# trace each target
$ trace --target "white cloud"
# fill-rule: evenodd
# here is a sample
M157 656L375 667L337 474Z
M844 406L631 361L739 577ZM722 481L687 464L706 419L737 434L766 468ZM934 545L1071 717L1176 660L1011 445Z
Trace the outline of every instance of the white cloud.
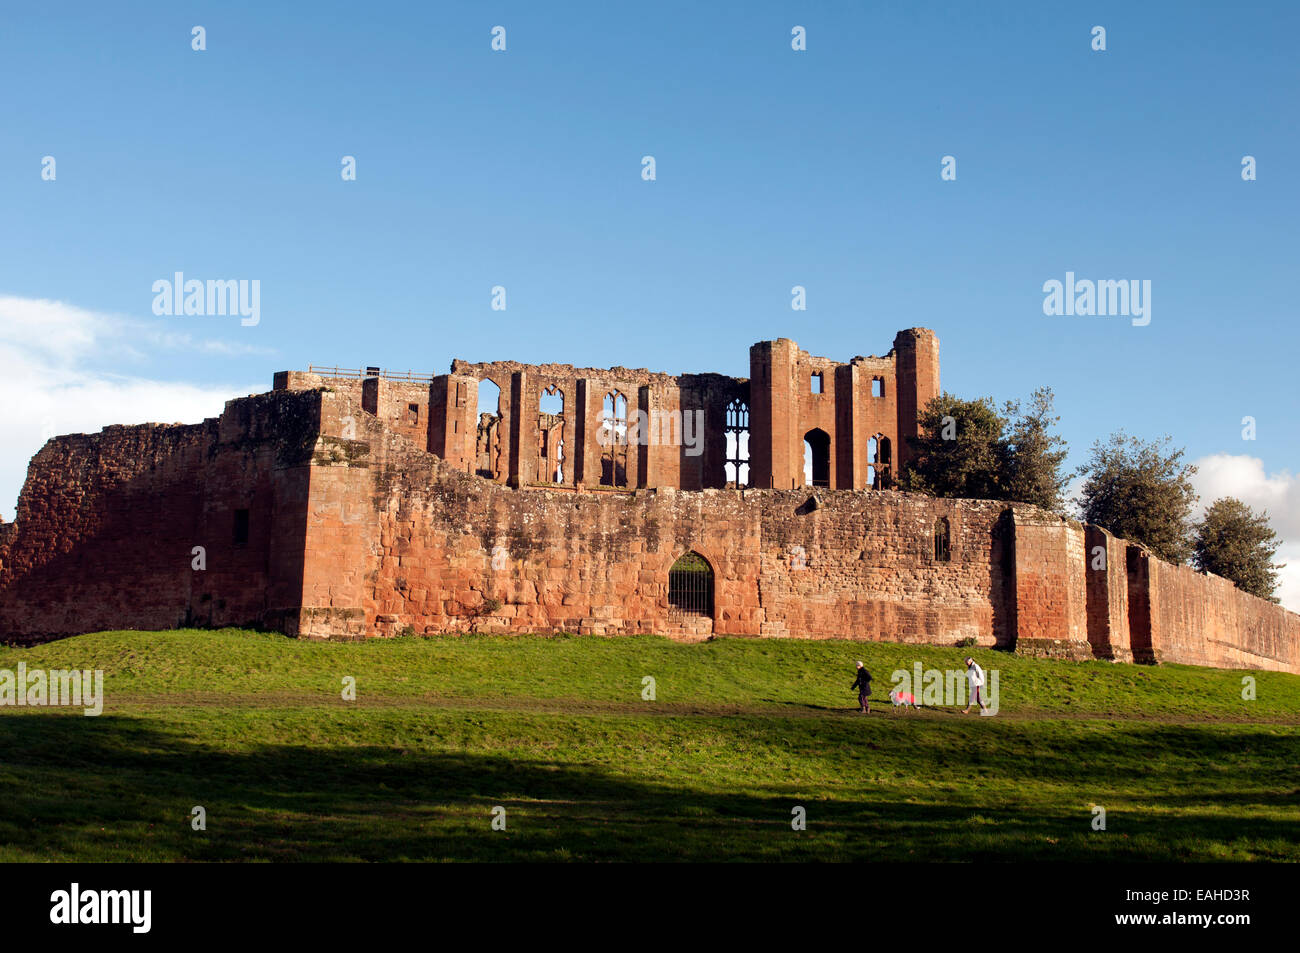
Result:
M1207 506L1223 496L1233 496L1254 509L1267 511L1270 524L1282 540L1274 560L1287 564L1279 573L1279 587L1276 593L1283 605L1294 611L1300 611L1300 476L1283 471L1268 475L1261 459L1245 455L1215 454L1193 461L1199 470L1192 479L1200 498L1195 516L1198 520Z
M160 322L92 311L63 302L0 295L0 405L9 410L0 417L0 515L11 520L29 460L51 435L96 432L110 424L197 422L220 413L226 400L265 389L257 386L222 386L153 379L146 374L150 365L181 353L224 356L268 352L258 348L211 339L198 339L189 333L173 331ZM121 368L135 366L139 374L123 374Z

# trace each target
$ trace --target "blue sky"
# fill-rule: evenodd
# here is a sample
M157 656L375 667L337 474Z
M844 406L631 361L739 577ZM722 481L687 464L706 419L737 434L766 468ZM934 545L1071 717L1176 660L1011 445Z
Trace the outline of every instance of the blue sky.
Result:
M964 396L1024 397L1037 385L1052 385L1076 465L1092 442L1121 427L1149 438L1167 433L1221 477L1206 492L1239 491L1300 542L1300 392L1293 384L1300 334L1296 302L1300 71L1294 49L1300 14L1295 3L436 4L91 3L6 8L0 35L0 357L29 371L11 376L0 507L10 518L25 462L40 447L39 419L62 431L119 422L105 413L181 421L219 413L223 398L269 388L272 371L320 363L444 372L453 357L746 374L749 343L785 335L822 357L886 353L897 329L925 325L939 333L944 387ZM231 317L154 317L151 284L180 270L190 277L259 279L261 323L247 328ZM1042 284L1069 271L1082 277L1152 281L1152 323L1134 328L1126 317L1045 317ZM807 311L791 311L791 286L807 288ZM492 286L506 286L507 311L490 310ZM1256 156L1258 181L1241 180L1242 156ZM940 181L942 156L957 158L957 180ZM357 181L341 180L342 156L356 156ZM791 50L792 26L807 28L807 51ZM490 50L493 26L506 27L507 51ZM641 179L641 156L655 156L657 180ZM193 25L206 27L206 51L191 50ZM1094 25L1106 27L1106 51L1091 50ZM1245 415L1257 418L1257 440L1241 439ZM54 182L40 177L45 155L58 163Z

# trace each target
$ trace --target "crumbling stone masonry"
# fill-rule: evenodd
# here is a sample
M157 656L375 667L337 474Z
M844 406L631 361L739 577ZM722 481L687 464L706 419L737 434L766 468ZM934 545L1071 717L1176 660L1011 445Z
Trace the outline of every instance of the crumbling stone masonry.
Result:
M1184 567L1174 567L1107 533L1029 507L989 501L939 499L887 490L920 406L938 387L937 342L929 331L901 332L890 355L838 364L809 356L785 339L752 347L750 380L544 365L454 363L450 375L419 380L283 372L271 392L228 402L222 416L189 426L140 425L52 439L32 460L14 523L0 525L0 637L25 643L106 628L259 625L302 637L338 639L469 631L816 637L949 644L964 640L1044 655L1300 671L1300 616ZM703 453L691 457L670 442L612 442L598 437L616 388L629 411L704 410ZM501 385L498 413L479 415L476 387L489 378ZM816 429L827 437L804 485L805 436ZM542 393L564 390L565 410L539 410ZM725 428L747 425L748 459ZM692 603L679 580L687 577L707 598Z
M907 459L907 436L917 436L917 410L939 393L938 339L930 329L900 331L886 357L857 357L847 364L812 356L787 339L757 343L750 350L751 379L705 374L675 376L621 367L602 370L555 364L527 365L509 361L474 364L455 360L448 375L394 381L377 373L344 377L285 371L275 377L276 390L302 390L328 386L353 395L366 412L454 468L515 487L598 490L670 487L693 490L739 486L792 489L804 486L806 456L816 486L844 489L887 488ZM639 418L644 423L636 437L614 441L606 435L622 432ZM487 392L497 395L481 412L482 396Z

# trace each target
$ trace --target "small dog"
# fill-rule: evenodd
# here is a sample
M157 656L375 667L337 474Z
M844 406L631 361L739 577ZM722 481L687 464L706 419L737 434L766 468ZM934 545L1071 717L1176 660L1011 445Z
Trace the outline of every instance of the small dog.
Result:
M894 690L889 693L889 697L895 709L900 706L915 708L916 704L914 695L909 692L903 692L900 690Z

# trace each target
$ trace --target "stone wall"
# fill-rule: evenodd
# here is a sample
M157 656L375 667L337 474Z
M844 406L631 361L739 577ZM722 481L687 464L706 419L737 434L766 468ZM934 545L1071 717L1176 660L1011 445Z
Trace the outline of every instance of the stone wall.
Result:
M1130 626L1128 600L1129 588L1127 573L1127 543L1099 527L1088 525L1086 529L1087 636L1094 656L1125 662L1134 661L1130 641Z
M1029 507L1016 507L1014 511L1014 571L1018 650L1056 657L1087 658L1092 656L1087 629L1087 588L1085 580L1084 529L1081 525Z
M516 487L549 485L575 489L668 487L695 490L727 484L724 427L729 404L748 401L747 381L716 374L671 375L621 367L605 369L581 368L565 364L528 365L510 361L473 364L454 360L450 380L467 381L473 400L445 433L458 426L482 435L472 455L487 466L461 467L459 455L432 442L429 449L456 466ZM624 406L623 427L635 424L639 411L648 423L671 422L648 433L646 440L617 443L601 437L607 397L613 412L620 398ZM477 409L477 387L491 381L501 392L490 430L484 427ZM693 449L682 426L693 426L699 418L703 421L702 441ZM555 400L555 412L541 411L544 394ZM701 415L685 421L685 414Z
M1137 557L1147 564L1150 606L1150 638L1153 655L1158 661L1231 668L1271 669L1300 673L1300 615L1241 591L1226 579L1199 573L1186 566L1173 566L1143 552Z
M566 631L594 633L749 634L837 637L949 643L972 637L986 644L1010 644L1005 523L1001 504L890 493L716 490L573 494L550 490L517 491L465 473L417 447L359 409L349 393L321 394L322 434L316 443L307 518L301 634L322 637L467 630ZM668 570L678 558L690 550L704 556L713 568L716 612L711 620L676 618L668 608ZM932 527L941 514L951 521L951 560L940 563L935 558ZM500 610L478 617L487 600L500 600ZM347 421L360 421L354 439L343 438Z
M1300 670L1300 616L1238 591L1224 580L1169 565L1118 538L1027 506L850 489L580 490L576 487L511 488L425 450L417 412L401 427L423 384L385 392L288 380L276 392L229 402L222 416L194 426L109 427L99 434L55 438L33 458L14 524L0 526L0 637L21 642L107 628L161 629L182 625L260 625L315 639L466 631L658 633L691 639L715 635L858 639L943 644L966 641L1041 655ZM684 616L669 607L669 570L688 551L706 558L713 572L713 614ZM204 548L206 567L193 568L195 546Z
M0 546L0 637L19 642L111 628L163 629L182 625L282 625L283 617L295 614L301 601L302 527L306 510L310 458L304 451L314 445L319 394L309 392L293 395L277 393L228 402L225 414L196 425L112 426L97 434L64 436L50 440L32 460L18 504L15 534ZM206 569L196 572L194 547L202 547ZM247 528L246 539L236 537L240 523Z
M905 437L917 435L917 414L939 391L938 339L931 330L916 328L897 333L892 350L883 357L856 357L846 364L811 355L786 338L756 343L750 350L751 377L749 385L753 427L750 436L752 487L785 489L802 487L805 480L805 439L813 447L813 483L841 489L889 488L911 451Z
M855 357L849 363L813 356L786 338L754 344L749 353L750 379L710 373L675 375L619 366L603 369L555 363L453 361L448 375L391 380L374 368L335 375L286 371L275 374L275 390L305 390L327 387L355 398L387 427L458 469L516 487L547 486L573 490L668 487L690 491L739 485L794 490L804 485L805 439L812 448L815 485L840 489L888 489L911 452L905 438L917 435L917 412L939 392L939 341L931 330L915 328L897 333L893 348L883 357ZM605 440L608 420L617 421L614 431L635 434L629 441ZM480 414L480 390L486 399Z

